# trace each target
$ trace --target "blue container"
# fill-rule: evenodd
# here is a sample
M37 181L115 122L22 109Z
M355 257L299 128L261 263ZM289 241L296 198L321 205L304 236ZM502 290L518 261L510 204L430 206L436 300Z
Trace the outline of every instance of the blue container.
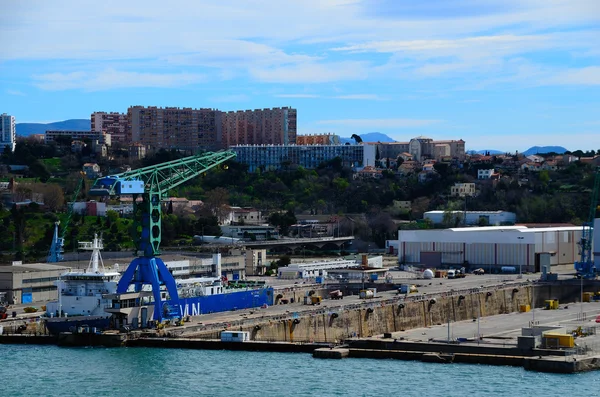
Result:
M316 283L318 283L322 284L324 280L323 277L319 276L320 277L316 277Z
M377 281L378 279L378 275L376 274L372 274L371 276L371 280L373 281Z

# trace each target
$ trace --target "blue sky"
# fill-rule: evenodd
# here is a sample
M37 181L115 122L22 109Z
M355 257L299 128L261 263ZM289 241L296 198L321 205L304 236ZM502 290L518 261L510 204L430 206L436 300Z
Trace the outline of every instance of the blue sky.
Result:
M468 149L524 150L533 145L562 145L569 149L600 149L600 0L315 0L123 1L103 0L100 6L78 0L4 0L0 20L0 111L14 115L18 122L45 122L88 117L92 111L124 111L131 105L203 107L233 110L286 106L298 108L298 134L330 132L347 137L354 133L380 131L401 142L422 134L437 139L465 139Z

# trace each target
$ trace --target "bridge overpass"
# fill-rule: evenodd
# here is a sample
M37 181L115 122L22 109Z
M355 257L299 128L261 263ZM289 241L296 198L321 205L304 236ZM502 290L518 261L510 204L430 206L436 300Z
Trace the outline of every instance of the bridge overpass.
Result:
M322 249L328 245L330 245L332 250L335 249L339 250L345 244L349 243L354 240L354 236L343 236L341 237L330 237L308 238L284 238L276 240L246 241L240 244L250 248L282 249L286 248L293 250L300 248L315 249Z

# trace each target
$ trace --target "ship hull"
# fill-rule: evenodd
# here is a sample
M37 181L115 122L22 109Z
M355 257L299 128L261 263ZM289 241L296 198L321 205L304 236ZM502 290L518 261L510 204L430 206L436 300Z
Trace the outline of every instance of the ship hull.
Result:
M110 325L110 315L106 314L107 315L91 316L80 316L53 318L47 318L45 321L46 328L51 335L58 335L62 332L77 332L77 328L84 327L95 328L99 331L108 329Z
M273 297L274 293L272 288L263 288L253 290L239 291L228 293L207 296L188 298L179 298L179 302L180 313L182 317L228 311L237 310L260 307L264 305L272 306L273 302ZM173 305L175 302L169 301L168 303Z
M181 318L188 316L195 316L205 314L245 309L260 307L265 305L272 306L274 298L273 288L261 288L206 296L179 299L178 304ZM77 316L57 318L46 318L46 327L51 335L58 335L62 332L71 332L75 331L80 327L84 327L95 328L99 331L109 329L111 325L110 314L94 316ZM174 301L168 301L168 305L177 306Z

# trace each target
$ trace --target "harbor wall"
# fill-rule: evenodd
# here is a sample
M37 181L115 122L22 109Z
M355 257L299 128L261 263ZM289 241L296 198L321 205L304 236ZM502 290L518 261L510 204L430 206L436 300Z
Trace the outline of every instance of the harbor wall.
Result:
M423 295L406 297L402 296L386 300L375 299L358 304L331 308L316 309L307 314L299 313L258 323L254 321L250 324L241 323L233 325L230 329L251 332L251 340L314 343L335 343L354 337L367 337L416 328L467 320L519 311L520 305L532 304L535 299L535 307L543 307L546 299L556 299L563 303L579 301L580 285L575 283L563 283L559 285L548 284L540 285L522 285L484 290L477 289L444 293L433 296ZM212 339L219 339L220 329L193 334L195 338Z

